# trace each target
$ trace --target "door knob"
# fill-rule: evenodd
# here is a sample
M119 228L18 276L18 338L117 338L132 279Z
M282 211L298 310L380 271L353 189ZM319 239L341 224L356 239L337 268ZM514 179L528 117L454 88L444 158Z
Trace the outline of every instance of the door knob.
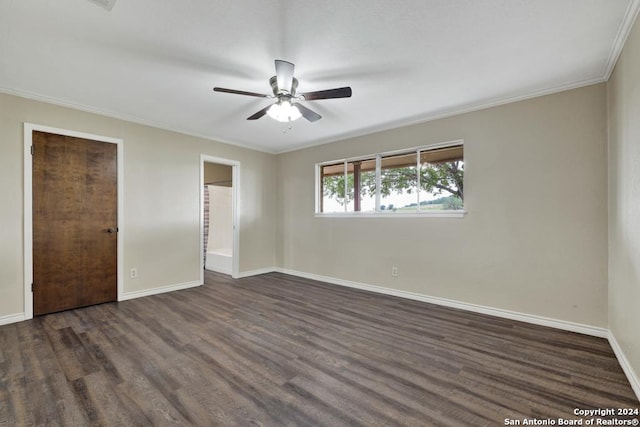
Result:
M112 227L107 229L107 233L114 234L112 233L116 233L118 232L118 228L114 228Z

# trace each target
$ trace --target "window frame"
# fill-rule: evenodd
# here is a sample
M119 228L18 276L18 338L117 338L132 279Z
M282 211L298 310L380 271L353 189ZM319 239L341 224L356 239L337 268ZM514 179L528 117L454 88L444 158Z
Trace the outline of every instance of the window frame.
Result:
M382 160L384 157L415 152L417 157L415 166L419 169L421 165L420 158L420 152L458 146L462 146L464 151L464 139L456 140L384 152L361 156L352 157L316 163L315 168L315 216L336 218L343 217L374 218L396 218L419 217L454 218L463 218L467 213L464 204L463 209L459 210L425 211L416 210L415 212L386 212L380 209L381 199L381 195L380 191L376 191L375 200L375 210L366 212L358 211L347 211L348 203L345 203L345 212L321 212L323 194L322 189L322 167L329 165L334 165L342 163L344 166L345 184L347 180L347 164L350 162L375 159L376 163L376 188L381 189L381 172ZM416 196L419 207L420 180L420 175L418 172L418 191ZM347 193L347 189L345 189L345 196Z

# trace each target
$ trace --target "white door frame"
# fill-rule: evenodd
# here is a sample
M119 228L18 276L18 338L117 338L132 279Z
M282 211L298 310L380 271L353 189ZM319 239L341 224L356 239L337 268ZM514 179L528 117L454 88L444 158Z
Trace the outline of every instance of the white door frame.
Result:
M200 261L204 260L204 163L211 163L222 164L232 167L232 220L233 234L232 238L233 242L232 255L232 278L239 278L239 231L240 227L239 220L239 210L240 178L240 162L232 160L201 154L200 159ZM200 280L204 284L204 266L202 267Z
M24 274L24 320L33 319L33 294L32 290L33 278L33 246L32 177L32 158L31 151L33 131L40 131L55 134L116 144L117 148L117 192L117 225L118 229L117 258L117 300L120 301L123 293L124 227L124 165L123 160L124 148L122 139L51 127L24 122L24 187L23 191L24 201L24 227L23 231L24 239Z

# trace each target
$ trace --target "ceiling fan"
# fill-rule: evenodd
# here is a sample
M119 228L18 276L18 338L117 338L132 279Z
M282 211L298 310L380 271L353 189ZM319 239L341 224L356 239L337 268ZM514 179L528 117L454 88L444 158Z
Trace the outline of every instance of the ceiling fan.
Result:
M298 84L298 80L293 76L294 72L294 64L283 60L275 60L276 75L270 78L269 82L273 91L273 95L269 95L251 92L229 89L218 87L213 87L213 91L235 94L266 98L275 99L276 102L264 108L247 118L247 120L256 120L262 117L266 114L278 121L283 122L290 122L302 117L311 122L319 120L322 116L301 104L300 101L311 101L315 100L351 97L352 91L350 87L345 87L297 94L296 91Z

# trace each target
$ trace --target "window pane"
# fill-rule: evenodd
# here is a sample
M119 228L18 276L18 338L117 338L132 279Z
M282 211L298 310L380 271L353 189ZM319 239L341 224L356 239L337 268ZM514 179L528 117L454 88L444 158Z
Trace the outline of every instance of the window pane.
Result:
M380 208L382 212L393 212L404 213L417 211L417 175L416 171L417 165L417 152L396 155L384 156L381 160L381 204Z
M345 211L345 193L344 170L344 162L328 165L321 166L321 195L322 193L320 212L325 212L332 213Z
M376 174L376 163L375 159L367 159L365 160L351 161L347 163L347 177L348 195L349 199L347 205L347 212L375 212Z
M459 210L463 209L463 185L464 169L463 146L453 146L439 149L420 151L420 211L430 211Z
M463 210L464 157L463 145L447 147L415 149L398 154L381 154L373 158L355 159L320 166L320 212L327 213L362 212L376 212L376 197L380 200L379 213L404 213Z

